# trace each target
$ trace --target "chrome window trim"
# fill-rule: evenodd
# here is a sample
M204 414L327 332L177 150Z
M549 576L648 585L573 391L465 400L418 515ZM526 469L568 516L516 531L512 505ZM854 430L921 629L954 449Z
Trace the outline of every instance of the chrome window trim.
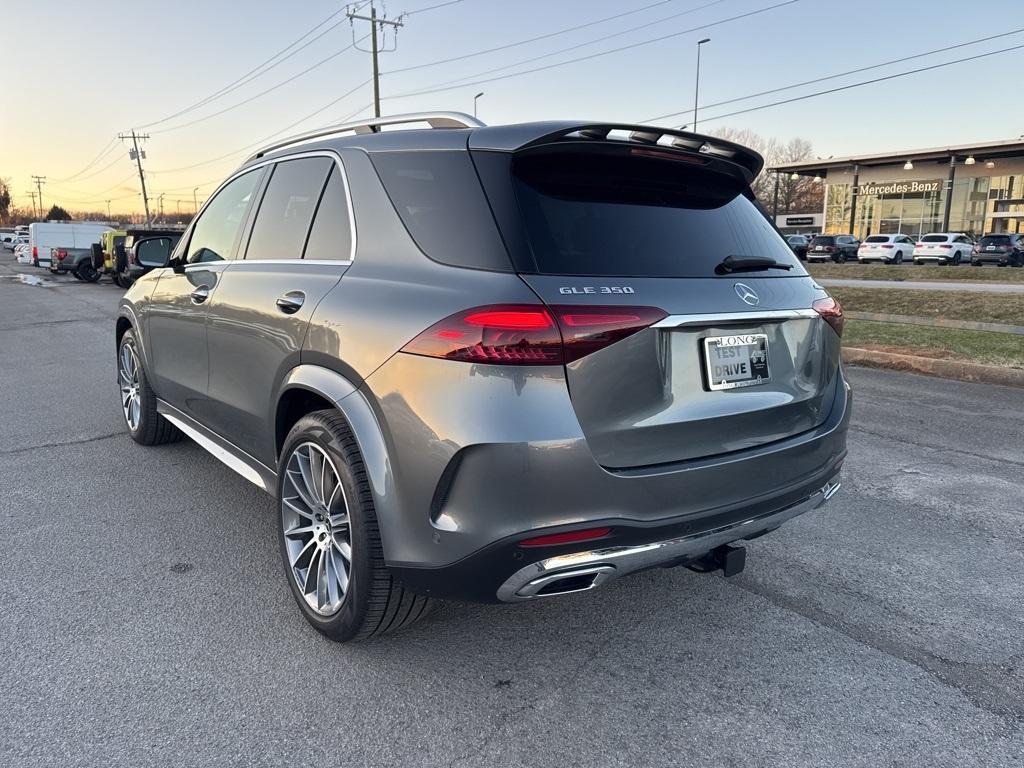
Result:
M348 260L319 260L311 259L310 263L349 265L353 264L357 246L357 230L350 184L340 153L332 149L319 149L267 158L240 168L222 182L209 196L207 200L196 215L181 240L190 239L194 225L199 219L209 204L223 188L237 178L249 172L272 164L310 157L327 157L333 160L340 171L346 196L346 207L348 212L351 238L350 254ZM254 260L249 263L301 263L305 261L304 257L297 259L267 260ZM247 262L243 254L242 258L227 260L231 263L239 264ZM248 231L251 237L251 226ZM329 175L325 183L329 183Z
M656 323L651 327L658 328L676 328L680 327L731 324L753 324L761 322L779 322L792 319L813 319L819 317L818 313L812 308L805 309L773 310L745 312L714 313L671 315Z

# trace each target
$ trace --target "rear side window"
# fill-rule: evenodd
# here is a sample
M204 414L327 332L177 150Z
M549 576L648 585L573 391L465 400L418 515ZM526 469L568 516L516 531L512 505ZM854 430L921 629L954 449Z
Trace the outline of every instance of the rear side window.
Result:
M933 235L926 235L922 237L921 242L932 243L945 243L950 239L944 235L931 234Z
M813 239L811 244L817 246L819 245L824 246L831 246L835 244L835 238L830 236L818 236Z
M310 157L276 163L268 183L253 226L246 255L246 260L295 259L301 258L307 235L332 162L328 157Z
M352 256L352 232L346 193L340 169L336 165L332 171L316 212L314 221L305 250L304 258L318 260L349 260Z
M406 228L420 249L433 260L451 265L511 272L511 265L468 151L412 151L378 152L371 155L372 161L396 210Z
M538 273L545 274L652 277L709 277L727 256L766 256L792 266L792 272L771 274L804 274L795 255L754 203L744 195L745 185L736 179L676 160L643 156L616 150L602 152L572 151L541 152L519 156L512 163L517 198Z
M864 242L869 243L885 243L889 242L889 236L868 236Z

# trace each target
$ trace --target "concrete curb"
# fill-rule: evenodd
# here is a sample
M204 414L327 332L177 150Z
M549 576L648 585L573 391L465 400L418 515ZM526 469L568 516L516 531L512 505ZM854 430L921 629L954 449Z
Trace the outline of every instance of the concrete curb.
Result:
M964 362L930 358L849 347L842 347L843 361L848 364L918 373L942 378L1007 386L1024 387L1024 369L1009 368Z

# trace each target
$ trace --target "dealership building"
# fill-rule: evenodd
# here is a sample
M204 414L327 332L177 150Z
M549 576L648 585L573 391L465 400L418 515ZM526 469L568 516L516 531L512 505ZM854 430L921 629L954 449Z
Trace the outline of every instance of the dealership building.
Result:
M776 207L776 222L783 232L822 232L826 234L851 233L859 239L872 234L902 233L915 238L929 232L962 232L975 237L994 232L1024 233L1024 136L1014 140L877 154L811 160L770 168L778 180L783 175L811 177L825 186L823 211L779 215Z

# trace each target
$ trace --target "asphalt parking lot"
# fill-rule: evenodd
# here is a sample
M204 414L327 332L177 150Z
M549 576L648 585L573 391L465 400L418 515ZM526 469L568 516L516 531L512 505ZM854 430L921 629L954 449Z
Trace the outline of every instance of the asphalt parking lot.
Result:
M1024 391L851 368L856 404L843 490L829 505L748 546L747 572L730 580L679 569L645 573L584 595L511 607L449 604L407 632L360 645L336 646L314 632L294 608L278 557L273 502L189 441L150 450L136 445L124 433L117 401L111 320L120 290L12 265L6 253L0 266L0 750L0 766L314 765L449 766L1020 766L1024 746ZM43 278L41 286L22 282L22 274Z

